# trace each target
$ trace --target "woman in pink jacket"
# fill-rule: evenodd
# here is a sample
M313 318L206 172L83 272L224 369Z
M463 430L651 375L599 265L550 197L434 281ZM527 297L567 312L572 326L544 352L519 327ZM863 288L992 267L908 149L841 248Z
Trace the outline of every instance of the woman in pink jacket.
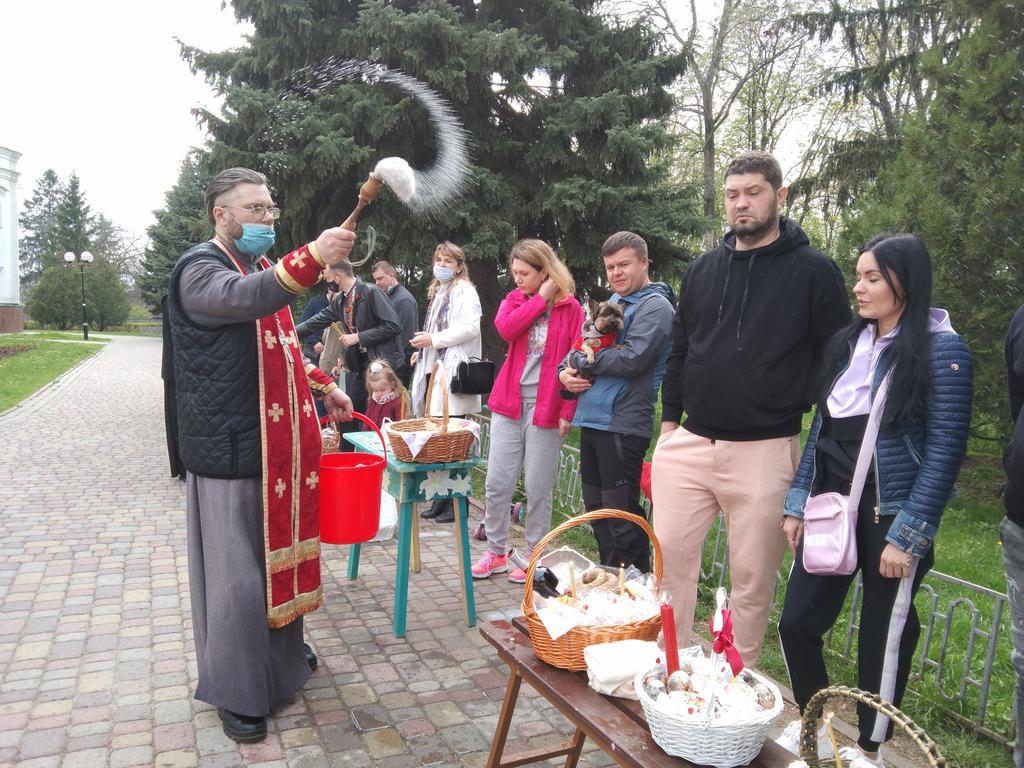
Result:
M528 513L525 525L527 555L550 528L553 489L559 462L560 448L570 428L577 401L561 399L556 369L579 334L585 316L573 294L576 286L568 269L546 242L528 238L515 244L509 256L510 270L517 286L503 301L494 320L497 331L510 346L487 403L492 413L486 488L485 528L490 548L471 570L475 579L509 571L508 548L509 508L521 467L525 472ZM510 582L525 583L525 571L517 566L509 575Z

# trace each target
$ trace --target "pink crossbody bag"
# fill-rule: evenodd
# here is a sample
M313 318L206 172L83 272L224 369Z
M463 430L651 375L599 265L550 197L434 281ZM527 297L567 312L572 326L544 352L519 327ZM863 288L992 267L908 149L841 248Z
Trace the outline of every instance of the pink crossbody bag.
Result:
M850 575L856 570L858 559L856 532L859 505L872 459L882 413L888 389L889 375L886 375L880 384L871 407L854 472L849 497L833 491L809 497L804 506L803 552L802 559L804 569L809 573L819 575Z

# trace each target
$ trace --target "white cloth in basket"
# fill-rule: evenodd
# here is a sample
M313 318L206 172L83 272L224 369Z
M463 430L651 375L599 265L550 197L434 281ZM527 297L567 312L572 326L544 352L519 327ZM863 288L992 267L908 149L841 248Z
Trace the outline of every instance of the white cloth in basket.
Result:
M625 682L633 680L639 671L651 669L664 654L655 642L632 639L618 641L587 646L583 652L587 666L589 686L601 694L611 694Z

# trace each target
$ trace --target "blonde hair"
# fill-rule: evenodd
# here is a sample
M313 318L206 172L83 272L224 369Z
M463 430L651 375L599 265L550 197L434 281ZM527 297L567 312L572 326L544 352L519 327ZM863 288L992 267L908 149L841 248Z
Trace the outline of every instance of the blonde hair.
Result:
M510 269L514 260L519 260L539 271L545 271L558 290L554 298L547 303L549 307L575 293L575 282L568 268L546 242L538 239L522 239L515 244L510 252L508 262Z
M460 247L449 241L444 241L438 245L435 249L432 261L432 265L438 254L442 254L455 259L458 263L456 276L454 277L452 283L456 280L464 280L471 283L464 252ZM428 288L428 300L432 300L441 282L435 278L430 284Z
M389 363L382 359L375 359L367 366L364 376L367 395L371 395L373 382L383 379L396 391L401 399L403 413L408 412L411 399L407 390L393 368Z

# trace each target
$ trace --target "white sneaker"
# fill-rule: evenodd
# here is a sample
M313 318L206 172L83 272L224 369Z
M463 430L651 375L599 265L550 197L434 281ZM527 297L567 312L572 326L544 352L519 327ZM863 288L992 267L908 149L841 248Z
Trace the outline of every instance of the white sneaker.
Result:
M775 741L781 746L796 755L800 756L800 736L802 725L802 721L798 719L788 723L783 732ZM827 759L833 757L833 750L831 741L828 737L826 727L822 726L818 731L818 759Z
M884 764L880 751L875 759L867 757L859 747L853 746L845 746L840 749L840 757L845 761L849 761L849 768L884 768Z

